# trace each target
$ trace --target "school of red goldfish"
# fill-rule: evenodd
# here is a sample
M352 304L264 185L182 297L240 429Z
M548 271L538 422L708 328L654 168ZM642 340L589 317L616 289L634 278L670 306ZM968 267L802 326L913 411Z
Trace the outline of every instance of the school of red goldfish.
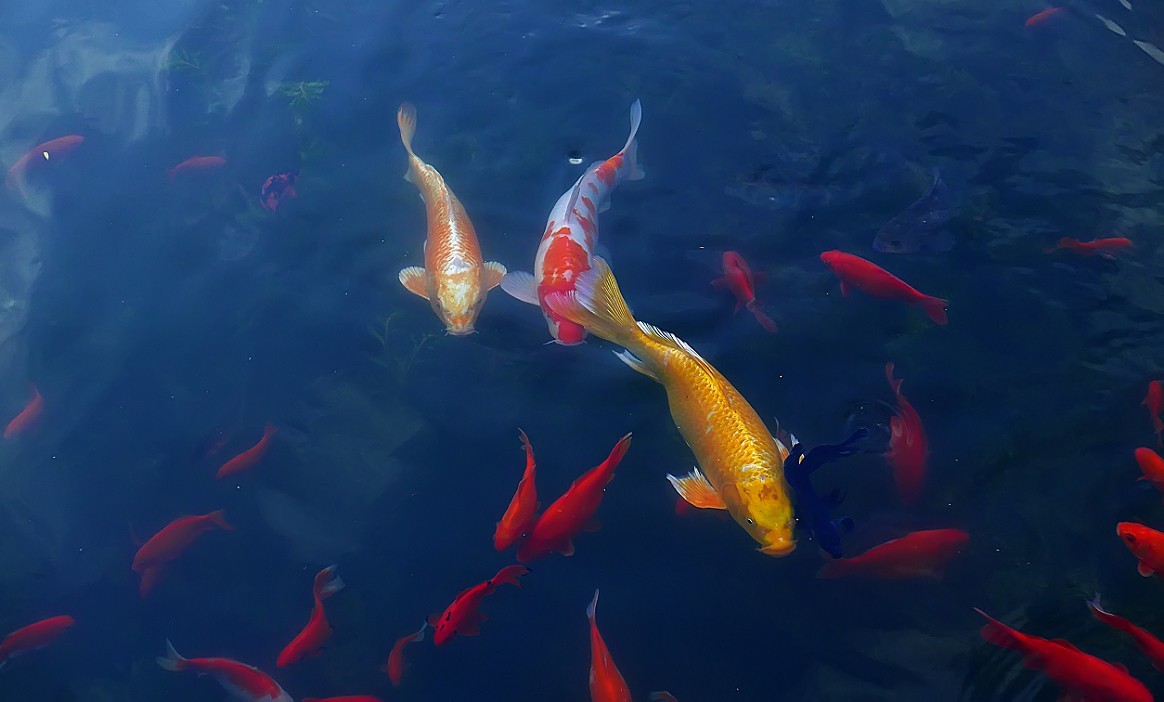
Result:
M575 346L591 334L620 347L617 358L664 388L671 418L693 453L697 465L685 476L666 475L679 497L677 511L711 510L735 521L765 556L784 557L796 549L797 501L784 476L784 463L797 441L789 434L771 432L745 398L705 357L677 336L633 317L608 263L596 254L599 214L609 209L611 192L622 183L644 178L636 144L643 111L637 99L631 107L629 137L618 153L589 167L552 207L529 274L485 259L467 211L440 173L413 152L418 113L408 102L400 105L397 121L408 164L405 178L420 191L428 222L423 265L401 269L398 279L406 290L427 300L449 335L471 334L490 290L499 286L515 299L539 307L553 342ZM382 669L393 687L404 683L409 647L430 637L437 648L481 633L486 603L505 584L521 590L531 562L558 554L570 557L595 528L602 500L631 444L630 433L618 440L605 459L581 475L558 497L542 509L536 490L537 465L531 440L518 430L526 461L513 497L496 524L492 545L500 553L516 547L517 562L457 594L442 612L430 615L417 631L402 634L391 647ZM1021 653L1025 666L1037 669L1062 688L1066 700L1152 700L1147 687L1121 667L1090 655L1059 639L1049 640L1018 631L976 609L987 620L980 633L989 643ZM850 557L824 558L818 578L943 579L948 564L970 545L970 534L955 527L908 532ZM925 495L929 444L920 414L905 396L891 361L884 371L895 400L885 459L903 506L914 509ZM203 538L222 538L235 528L222 510L177 517L140 545L129 567L140 577L139 592L143 598L162 585L168 566ZM839 280L842 297L857 289L870 297L917 306L935 325L948 325L948 300L923 293L876 264L853 254L834 250L820 253L820 260ZM292 698L271 676L251 665L224 658L185 658L166 640L166 653L156 661L165 670L213 676L233 697L246 702L291 702ZM309 620L276 656L276 668L292 666L324 650L333 632L324 603L345 586L333 564L315 574ZM591 653L589 684L591 702L627 702L634 697L597 625L597 589L586 611ZM722 256L723 275L711 284L728 290L766 333L779 328L757 300L757 287L766 281L737 251ZM0 642L0 668L18 655L48 646L77 623L70 616L54 616L17 629ZM1115 531L1137 561L1140 575L1164 577L1164 534L1140 523L1120 522ZM7 185L23 193L30 171L62 158L84 144L83 136L67 135L34 146L8 170ZM1164 644L1151 633L1102 608L1098 596L1087 604L1094 618L1129 637L1158 670L1164 671ZM220 465L215 478L238 480L258 469L279 431L270 421L255 443ZM18 441L53 411L31 382L30 398L2 432L5 440ZM168 182L210 176L230 166L222 155L190 156L164 172ZM1133 245L1127 238L1106 238L1085 242L1064 238L1047 250L1111 257ZM274 213L282 197L294 198L296 173L271 175L261 186L260 205ZM1154 379L1144 399L1158 450L1164 447L1164 385ZM1145 446L1133 454L1146 480L1164 494L1164 457ZM305 702L379 702L377 696L305 698ZM1047 8L1025 22L1031 28L1049 21L1061 8ZM669 692L652 692L650 700L676 700Z

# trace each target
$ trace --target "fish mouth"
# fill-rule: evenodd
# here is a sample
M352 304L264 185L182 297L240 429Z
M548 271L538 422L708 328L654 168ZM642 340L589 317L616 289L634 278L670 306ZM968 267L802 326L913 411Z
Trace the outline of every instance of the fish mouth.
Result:
M788 555L794 551L796 547L796 542L790 538L783 538L768 544L759 549L761 553L773 557L783 557Z

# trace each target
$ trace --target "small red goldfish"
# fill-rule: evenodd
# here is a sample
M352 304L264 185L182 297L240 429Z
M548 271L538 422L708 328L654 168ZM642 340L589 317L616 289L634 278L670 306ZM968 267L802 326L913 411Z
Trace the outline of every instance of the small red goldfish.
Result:
M75 620L69 616L57 616L39 621L14 631L6 636L0 643L0 668L7 664L10 660L31 651L47 647L63 632L75 624Z
M270 677L255 667L226 658L205 658L187 659L181 656L167 639L167 656L155 658L159 666L170 671L192 671L200 675L210 675L236 699L246 702L293 702L292 698Z
M397 640L393 646L386 662L382 669L388 676L394 686L399 686L402 681L405 665L403 654L405 647L410 643L423 641L428 624L426 620L417 632L403 636Z
M1157 670L1164 672L1164 642L1145 630L1133 624L1127 619L1110 613L1102 608L1098 592L1092 600L1088 602L1088 606L1095 618L1111 627L1128 635L1139 649L1146 655Z
M27 431L38 419L42 413L44 404L44 399L35 385L29 382L31 397L22 411L8 423L3 433L4 439L11 439Z
M208 156L195 156L187 159L168 169L166 173L168 180L172 180L177 176L199 172L208 172L218 170L227 164L226 159L220 156L212 155Z
M331 565L318 572L315 577L313 587L314 606L308 623L280 653L277 660L277 667L285 667L298 663L307 657L320 651L332 634L332 629L326 617L323 601L344 587L344 582L335 573L337 566Z
M1044 23L1054 16L1062 11L1062 7L1050 6L1030 17L1024 23L1026 27L1032 27L1040 25Z
M66 155L84 142L84 137L77 135L67 135L38 144L23 155L9 170L6 177L6 185L21 191L24 175L36 164L41 164Z
M1047 249L1045 253L1051 253L1060 250L1068 250L1080 255L1090 256L1099 255L1108 258L1114 258L1115 252L1132 247L1133 243L1130 239L1118 237L1094 239L1085 243L1073 238L1060 238L1055 246Z
M1141 404L1147 408L1150 414L1154 432L1157 438L1157 448L1164 449L1162 434L1164 430L1164 383L1158 379L1150 382L1144 399Z
M323 698L305 698L302 702L382 702L379 698L368 695L356 695L352 696L346 696Z
M298 173L289 171L275 174L267 178L261 186L260 195L261 205L268 211L275 212L282 198L296 198L297 194L294 187L298 177Z
M855 557L830 560L818 571L818 578L866 577L889 580L920 578L941 579L946 565L969 542L969 535L964 531L953 529L940 529L913 532L874 547Z
M142 576L140 591L144 597L162 576L161 568L181 555L202 534L217 528L229 531L234 527L227 522L223 511L219 510L208 514L196 516L184 516L174 520L158 532L139 548L133 561L132 570Z
M948 301L921 293L909 285L873 263L862 258L839 251L827 251L820 255L821 260L830 268L839 279L842 295L847 296L851 286L871 296L920 306L924 312L931 320L940 325L946 325L948 320L945 309L948 305Z
M445 644L456 635L471 636L479 634L479 624L487 619L484 614L479 612L479 608L485 597L494 593L497 587L502 584L509 584L521 588L518 578L530 572L528 568L518 565L510 565L501 569L493 578L462 591L442 614L429 616L427 623L434 628L433 643L438 646Z
M1146 480L1152 483L1157 490L1164 493L1164 458L1149 448L1140 447L1136 449L1134 453L1137 462L1143 474L1139 480Z
M894 363L886 363L886 375L890 385L896 395L897 413L890 421L891 433L889 451L884 455L892 468L899 495L904 504L912 506L920 499L924 484L928 454L928 443L922 422L918 413L901 392L902 381L894 378Z
M576 479L564 494L560 497L536 520L527 538L519 547L517 555L519 561L527 563L555 552L570 556L574 553L573 539L583 530L595 528L593 520L603 498L606 486L614 478L614 471L629 448L632 434L627 434L618 441L605 461Z
M1129 522L1122 522L1117 525L1116 533L1124 542L1129 551L1138 559L1138 573L1144 577L1149 577L1155 574L1164 574L1164 534L1141 524Z
M246 471L256 465L262 458L266 452L272 438L277 432L277 428L269 422L265 426L261 439L254 445L224 463L217 472L216 477L220 479Z
M1066 694L1062 699L1077 699L1092 702L1152 702L1153 697L1145 686L1120 668L1083 652L1063 639L1050 640L1025 634L1009 627L985 614L981 609L974 609L989 622L981 628L981 636L993 645L1021 652L1026 667L1042 671L1053 681L1063 688Z
M596 621L596 610L599 593L597 589L586 611L590 628L591 662L589 677L589 686L592 702L630 702L632 698L628 687L612 658L598 628Z
M753 273L745 259L738 253L734 251L726 251L723 255L723 264L724 276L711 281L714 287L725 287L733 293L737 300L735 311L743 307L750 311L763 328L770 333L775 333L778 328L774 321L765 314L757 304L755 290L755 283L763 281L763 273Z
M524 472L516 491L501 519L497 524L494 536L494 546L497 551L504 551L528 532L534 523L537 504L535 481L535 461L532 447L525 433L519 429L520 438L525 451L526 461Z

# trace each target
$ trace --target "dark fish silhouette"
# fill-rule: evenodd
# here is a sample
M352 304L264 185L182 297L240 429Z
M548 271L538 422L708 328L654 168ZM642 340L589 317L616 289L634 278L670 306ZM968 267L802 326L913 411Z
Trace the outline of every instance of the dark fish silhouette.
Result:
M873 243L873 248L880 252L890 253L941 252L950 250L954 243L952 234L944 227L952 217L949 189L936 168L933 172L934 181L928 192L884 225L878 233Z
M839 505L843 496L840 491L834 491L823 497L817 493L810 479L811 474L823 465L862 451L858 443L869 432L863 426L840 444L829 444L817 446L805 454L803 444L795 444L784 463L785 478L796 495L796 513L799 523L811 532L823 550L834 558L842 558L841 534L853 530L853 520L847 516L833 520L830 510Z
M295 198L297 194L294 188L298 176L297 172L289 171L275 174L267 178L261 187L260 196L260 201L263 207L269 211L276 211L280 202L284 197Z

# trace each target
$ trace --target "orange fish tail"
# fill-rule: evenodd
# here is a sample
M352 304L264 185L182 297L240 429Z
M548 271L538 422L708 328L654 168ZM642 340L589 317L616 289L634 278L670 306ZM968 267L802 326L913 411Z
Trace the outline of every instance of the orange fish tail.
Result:
M417 118L415 106L410 103L406 102L401 104L398 110L397 120L402 142L406 150L410 156L415 156L412 147L412 142L416 129Z

